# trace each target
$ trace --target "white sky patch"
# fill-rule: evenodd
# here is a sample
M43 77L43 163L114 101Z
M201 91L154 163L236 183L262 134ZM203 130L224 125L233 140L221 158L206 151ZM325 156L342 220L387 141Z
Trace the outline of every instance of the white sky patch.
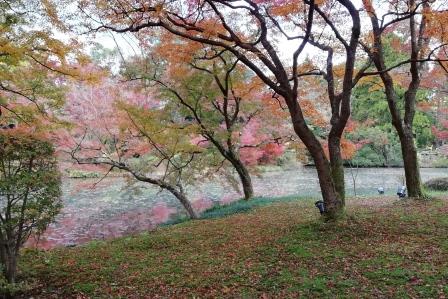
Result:
M111 50L118 49L120 56L120 60L128 58L132 56L141 56L142 54L138 40L130 33L114 33L111 31L106 32L101 32L94 35L86 35L81 38L88 46L87 49L88 52L93 43L98 43ZM276 36L278 52L285 65L292 65L292 59L294 51L296 51L301 42L299 39L289 40L284 36L280 34ZM321 67L325 64L326 53L308 44L305 47L299 58L299 62L302 62L308 58ZM365 12L360 12L361 18L362 34L371 30L370 21ZM345 55L335 54L334 60L335 64L344 62ZM383 13L387 11L388 7L381 6L379 2L376 3L377 12ZM352 0L352 2L360 11L363 7L362 0ZM346 29L350 30L351 26L351 18L347 17L347 25ZM331 30L328 26L325 30ZM345 28L341 28L343 32Z

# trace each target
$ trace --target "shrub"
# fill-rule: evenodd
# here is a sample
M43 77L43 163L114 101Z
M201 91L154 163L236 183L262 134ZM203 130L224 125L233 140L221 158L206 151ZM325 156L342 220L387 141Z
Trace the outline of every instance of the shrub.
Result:
M432 165L430 166L437 168L447 168L448 166L448 158L441 157L437 159L432 163Z
M444 178L438 178L432 179L424 183L424 187L431 190L440 191L448 191L448 177Z
M20 249L32 233L38 234L44 231L61 209L61 177L58 169L53 147L51 143L26 133L16 131L0 132L0 242L0 259L2 271L8 283L14 283L16 277L17 259Z
M98 178L100 177L100 173L96 172L79 170L75 169L68 169L64 171L66 172L68 177L71 178Z

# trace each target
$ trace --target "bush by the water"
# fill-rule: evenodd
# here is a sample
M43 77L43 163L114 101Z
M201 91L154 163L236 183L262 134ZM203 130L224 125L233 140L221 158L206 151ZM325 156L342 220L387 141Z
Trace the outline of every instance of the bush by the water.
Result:
M71 178L98 178L100 177L100 173L96 172L80 170L76 169L66 169L65 171L68 177Z
M439 158L433 162L431 166L437 168L448 168L448 158L440 157L442 158Z
M61 197L61 180L53 145L42 137L18 131L4 131L0 133L0 216L0 244L0 270L3 274L4 279L0 279L0 294L9 294L15 291L16 287L8 284L15 284L17 270L17 260L20 249L31 235L42 233L55 218L62 206Z
M432 179L423 184L427 189L439 191L448 191L448 177L444 177L446 178L438 178Z

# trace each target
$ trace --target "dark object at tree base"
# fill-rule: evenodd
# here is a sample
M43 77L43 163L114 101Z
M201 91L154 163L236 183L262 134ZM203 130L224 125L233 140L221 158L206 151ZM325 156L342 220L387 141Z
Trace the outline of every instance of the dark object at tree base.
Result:
M403 198L406 197L406 187L404 186L400 186L402 187L399 187L397 191L397 196L398 194L399 198Z
M320 200L321 201L316 201L315 204L316 207L318 208L321 215L325 213L325 207L324 202Z
M448 191L448 177L444 178L438 178L432 179L424 183L424 187L431 190L442 191Z
M17 126L14 124L9 124L7 125L0 125L0 128L3 129L7 130L8 129L13 129Z

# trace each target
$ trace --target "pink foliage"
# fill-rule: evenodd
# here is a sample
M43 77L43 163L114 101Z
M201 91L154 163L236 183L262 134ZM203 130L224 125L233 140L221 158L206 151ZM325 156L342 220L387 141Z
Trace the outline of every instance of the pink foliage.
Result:
M129 158L138 155L142 155L148 153L152 150L151 146L148 143L144 142L139 141L141 140L133 139L132 138L127 140L127 151L121 156L125 158Z
M192 202L192 205L195 211L197 212L201 212L206 210L212 207L213 206L213 202L210 199L206 198L200 198Z
M160 106L160 102L147 93L138 90L132 85L117 81L108 77L104 77L100 82L91 84L83 83L77 85L73 84L70 91L67 96L65 111L69 118L69 120L76 121L78 125L87 126L93 125L96 127L108 127L116 121L116 110L115 105L117 101L121 101L147 109Z
M444 120L441 120L440 123L443 128L448 130L448 119Z
M241 133L241 145L245 146L249 145L253 145L258 141L260 137L264 137L258 133L260 128L260 123L259 121L255 119L256 120L251 120L243 129Z
M83 85L73 86L67 97L67 101L65 109L69 119L74 122L79 126L84 127L100 129L110 133L116 132L117 128L116 126L118 121L117 114L116 103L119 101L145 108L157 107L160 103L148 95L137 92L133 90L132 86L124 86L113 81L105 79L104 81L95 85Z
M206 148L209 144L209 143L205 138L201 136L198 136L191 139L191 144L200 146Z
M266 130L272 128L263 128L261 120L257 119L252 119L242 130L240 142L241 143L240 154L241 160L248 165L253 165L271 162L284 153L284 146L275 142L269 134L265 133Z
M117 108L117 104L121 102L146 109L156 108L161 105L159 101L155 99L148 93L136 88L132 85L120 82L111 78L105 77L102 81L95 83L86 83L84 82L72 85L67 95L64 111L66 121L70 122L74 126L68 130L58 130L54 139L58 147L57 150L61 155L71 152L82 141L80 149L77 153L78 158L96 158L104 156L107 151L105 141L112 142L119 142L120 149L115 153L125 158L142 155L148 152L150 148L147 143L131 136L124 137L123 131L121 127L126 116L124 112ZM83 169L89 166L82 165Z
M156 224L160 224L165 222L168 221L172 214L176 213L176 209L171 207L168 207L166 203L165 202L161 202L161 203L156 204L152 209L150 218L152 223Z
M446 127L447 129L438 129L437 127L433 126L432 127L432 132L433 134L438 140L447 141L448 139L448 127Z
M284 145L275 143L271 143L264 145L262 148L265 156L268 157L278 157L283 154L284 150L285 150Z
M243 163L250 166L257 165L260 160L263 156L263 153L261 149L257 148L251 148L245 147L247 148L241 148L240 151L240 157Z

